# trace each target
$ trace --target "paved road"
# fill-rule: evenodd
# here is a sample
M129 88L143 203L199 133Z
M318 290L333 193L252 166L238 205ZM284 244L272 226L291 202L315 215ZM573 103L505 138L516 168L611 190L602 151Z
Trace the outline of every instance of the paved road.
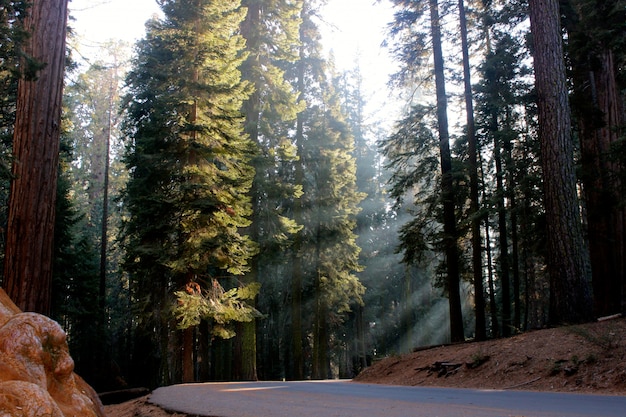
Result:
M626 417L626 397L509 391L450 389L392 386L364 384L341 381L308 381L302 382L214 383L176 385L159 388L152 393L150 401L169 410L201 416L219 417L461 417Z

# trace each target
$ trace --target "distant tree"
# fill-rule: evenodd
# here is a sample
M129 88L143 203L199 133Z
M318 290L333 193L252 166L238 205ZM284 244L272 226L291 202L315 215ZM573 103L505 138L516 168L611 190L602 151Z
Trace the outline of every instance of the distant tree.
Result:
M105 382L102 353L107 340L102 323L102 313L99 308L98 253L92 238L85 226L85 215L81 211L72 191L69 167L71 152L67 135L62 138L56 205L54 251L54 261L52 291L51 317L60 323L68 335L68 342L77 371L91 385L98 390L112 389Z
M470 206L468 215L471 224L472 258L472 267L474 290L475 334L476 340L486 340L486 327L482 259L482 239L480 226L481 222L479 199L478 145L477 141L474 117L474 108L471 79L470 56L468 36L467 19L464 1L458 0L460 32L463 62L463 70L464 92L466 115L466 131L468 146L468 173L470 184Z
M353 360L345 364L350 367L342 370L340 377L351 377L368 366L367 356L372 348L370 332L366 317L371 317L374 323L376 315L392 297L382 297L378 290L389 285L389 280L380 277L395 277L395 272L404 271L404 267L398 264L399 256L392 253L397 245L397 232L391 225L395 212L389 209L391 202L386 193L387 172L383 171L383 159L376 146L376 139L385 135L384 128L375 122L367 112L367 103L364 79L361 69L361 63L357 60L354 67L336 79L336 88L341 98L342 109L354 138L354 154L356 165L356 183L358 191L364 194L364 198L359 205L360 210L356 217L357 244L361 249L359 262L365 269L357 274L366 289L362 303L353 303L350 326L343 333L344 348ZM411 307L409 302L404 304L410 317ZM408 340L411 332L407 332Z
M12 170L13 178L11 185L4 269L4 285L9 295L22 310L50 314L51 296L56 189L60 136L62 95L65 66L66 29L68 10L68 0L36 0L31 4L23 26L31 35L24 45L21 77L18 88L15 126L13 140L13 153L15 160Z
M487 27L490 33L488 41L486 59L480 67L482 80L476 88L478 105L477 109L479 133L484 143L493 143L492 164L495 170L491 175L495 175L495 186L485 190L488 196L487 204L494 208L497 219L498 241L496 247L499 253L498 264L502 318L502 335L509 336L513 327L518 328L519 313L514 316L518 318L513 326L512 301L515 300L516 312L519 307L519 291L512 290L511 273L516 277L517 263L510 260L516 257L517 245L509 245L510 239L517 243L517 228L516 221L518 214L515 206L516 198L520 186L517 181L520 162L515 161L513 157L514 145L520 142L521 134L519 121L524 110L523 99L529 88L520 80L527 72L524 66L519 42L506 31ZM495 336L501 332L494 329ZM532 137L528 137L527 141L533 141Z
M460 294L460 250L458 244L457 216L455 208L456 204L454 189L452 155L450 149L450 140L447 111L446 83L444 69L444 60L442 48L442 34L438 0L430 0L426 2L393 1L399 8L390 33L399 39L399 46L395 52L404 65L396 77L402 83L413 82L419 68L424 66L426 46L426 39L430 38L433 57L436 100L435 110L438 137L440 181L439 196L443 213L440 220L443 227L441 238L441 246L445 259L445 288L449 302L450 337L453 342L464 341L463 319ZM415 30L413 25L428 14L428 34ZM426 108L412 107L420 113ZM420 123L420 129L426 125ZM406 232L412 233L405 227Z
M303 191L302 197L297 201L296 218L303 226L297 237L294 253L296 257L294 269L298 274L294 279L294 299L301 300L304 294L309 294L312 300L309 312L310 327L306 330L311 334L309 345L311 350L311 377L317 379L330 377L332 354L336 351L331 344L354 303L360 302L364 289L355 273L362 269L358 262L360 249L356 244L356 216L359 210L358 205L363 197L356 187L356 168L354 156L354 140L341 108L340 96L334 86L335 76L331 61L323 59L319 30L316 21L319 5L318 1L306 1L302 10L300 59L296 66L298 92L307 105L306 109L299 115L296 124L296 140L298 155L295 177ZM294 343L300 343L299 337L307 333L294 329ZM294 302L293 314L301 315L304 308Z
M83 72L75 72L65 88L64 99L69 112L68 121L72 124L66 134L71 141L71 157L66 172L72 197L70 201L74 210L81 216L78 222L71 230L72 234L66 239L73 249L70 253L80 249L89 252L100 251L98 294L98 301L89 298L89 308L98 307L99 313L90 319L93 332L97 329L101 334L94 339L101 341L89 349L89 354L84 358L108 371L112 367L105 365L113 360L126 370L126 356L118 350L120 337L130 326L131 317L124 313L128 310L128 294L119 265L122 255L120 246L114 240L121 222L121 210L107 208L113 207L127 178L127 171L122 165L122 155L120 127L121 119L119 112L120 100L119 93L123 79L123 74L129 58L129 45L112 41L104 47L98 59ZM99 381L90 382L101 390L112 390L120 388L109 375L98 375ZM70 260L78 265L94 260L85 254L81 262ZM90 376L95 370L83 371L84 376ZM94 284L91 278L84 283ZM101 343L104 338L108 343Z
M295 234L291 254L292 267L291 280L291 343L293 347L293 357L292 374L294 379L301 380L305 377L304 337L303 322L303 293L305 278L305 262L302 256L304 248L304 233L302 229ZM305 78L308 60L312 60L314 56L309 48L310 44L307 40L312 39L316 33L315 26L311 24L311 19L307 17L311 12L310 3L304 3L301 12L301 24L299 30L299 37L300 43L297 62L294 71L295 86L299 101L305 101L307 84ZM303 186L305 179L304 162L303 155L305 155L305 115L301 112L297 114L294 139L298 157L294 162L294 183ZM304 225L304 213L305 205L302 197L293 202L293 219L300 225Z
M574 164L569 101L564 62L558 0L529 0L537 101L539 118L539 134L541 150L547 230L548 253L547 260L551 286L551 304L550 315L552 323L572 323L586 321L592 317L591 272L588 248L585 242L579 210Z

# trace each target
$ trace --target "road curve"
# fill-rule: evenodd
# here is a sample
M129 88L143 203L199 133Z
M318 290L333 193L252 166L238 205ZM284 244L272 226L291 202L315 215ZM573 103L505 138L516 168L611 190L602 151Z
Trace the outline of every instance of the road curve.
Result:
M150 396L150 402L172 411L209 417L423 417L626 417L626 397L516 391L478 390L393 386L355 383L347 381L307 381L300 382L205 383L176 385L156 389Z

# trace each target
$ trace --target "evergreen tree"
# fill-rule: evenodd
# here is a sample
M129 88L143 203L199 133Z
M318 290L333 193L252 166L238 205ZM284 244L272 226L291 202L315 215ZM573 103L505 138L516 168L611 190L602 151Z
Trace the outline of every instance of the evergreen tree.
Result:
M246 19L242 23L242 35L246 40L247 57L242 66L242 77L254 86L254 90L244 104L245 131L258 148L253 162L255 174L252 190L252 223L249 229L250 237L261 246L258 255L253 258L250 265L251 269L244 279L246 283L259 282L264 285L273 285L266 279L277 274L275 268L272 272L271 265L284 263L285 259L276 255L285 250L290 241L289 237L299 229L289 215L290 201L299 195L300 189L293 184L293 177L289 169L296 154L292 139L292 128L297 112L302 111L302 106L297 104L297 95L291 83L286 80L285 69L298 59L298 50L300 14L302 2L281 0L245 1L241 2L247 9ZM256 361L255 322L243 323L238 339L239 364L235 368L235 379L257 380ZM272 292L267 292L263 296L272 297Z
M232 335L225 326L229 320L249 320L254 316L240 309L242 294L222 290L218 280L226 274L239 275L248 271L248 261L255 251L255 245L240 230L250 225L248 218L251 212L249 195L253 173L250 161L253 148L243 129L242 104L249 96L248 84L241 81L240 67L244 59L244 40L238 31L245 14L238 1L173 0L160 2L165 18L148 22L146 38L139 42L137 55L127 79L128 89L125 131L130 140L125 161L131 174L125 193L125 205L131 215L125 227L126 251L126 267L131 275L132 293L141 308L135 349L145 361L135 372L156 376L152 384L192 378L192 341L189 331L184 332L183 358L169 358L172 320L169 312L172 290L177 290L179 325L185 328L199 324L201 319L213 319L213 332L224 337ZM157 376L151 369L150 357L160 362ZM159 347L146 350L146 344ZM221 306L217 311L209 306ZM207 352L201 354L208 360Z
M468 215L471 220L472 260L472 267L474 288L475 336L475 340L484 340L486 336L485 305L484 293L482 259L482 242L480 226L481 221L479 211L479 188L478 147L475 129L473 93L472 92L469 43L468 39L467 16L464 0L459 0L458 4L463 64L464 95L465 99L466 118L467 122L466 127L468 147L468 173L470 185L470 205Z
M68 335L68 343L77 372L97 390L107 389L101 355L94 354L100 351L106 337L102 326L98 298L98 254L88 233L85 233L85 216L81 214L71 192L71 177L69 173L69 164L71 157L71 149L66 136L62 141L57 192L54 254L51 317L60 323Z
M364 289L354 273L362 269L358 262L359 250L354 232L359 203L364 196L356 190L356 168L353 154L354 140L342 113L338 94L333 87L333 74L324 67L318 30L315 21L318 5L314 2L305 2L302 13L300 60L297 67L298 90L308 106L298 118L296 132L299 159L296 174L304 193L299 203L297 218L304 226L298 237L296 266L301 274L301 285L294 285L292 297L298 297L300 291L311 294L313 305L311 313L312 365L311 377L319 379L330 377L331 341L336 339L333 335L343 321L353 302L360 302ZM300 343L297 337L293 343Z
M78 229L82 247L91 251L100 250L98 300L91 307L98 306L99 313L93 327L106 334L107 343L99 343L89 352L92 362L99 361L106 371L113 369L108 364L114 361L121 366L120 373L127 374L127 350L119 344L122 335L127 334L131 317L122 313L128 310L128 295L125 279L118 267L123 253L113 238L117 233L122 219L120 210L109 210L108 206L113 208L128 175L121 162L121 142L119 105L122 76L128 62L129 46L119 43L110 43L103 48L102 55L82 73L77 74L66 87L64 96L70 110L71 131L67 133L72 141L72 158L68 173L72 195L72 201L78 213L82 214ZM114 379L122 375L99 375L101 380L93 384L105 390L113 390L121 387Z
M550 0L540 4L535 0L531 0L529 4L532 36L534 48L533 52L539 119L539 136L541 144L541 153L546 213L548 252L548 271L550 275L551 291L550 315L552 323L569 323L585 321L592 317L592 301L590 285L591 271L588 248L584 239L580 218L573 155L573 144L571 140L571 119L563 53L559 9L557 0Z
M315 293L315 309L313 360L313 378L330 378L329 359L327 351L330 337L331 324L341 322L343 314L350 311L353 302L360 303L364 288L355 273L360 271L359 257L360 249L357 245L354 230L356 226L356 216L359 210L358 206L363 197L356 187L356 164L353 156L354 144L350 131L341 113L337 95L329 84L326 88L328 96L321 108L312 108L311 121L308 140L311 145L318 147L318 151L312 150L312 156L316 161L309 167L314 169L313 179L315 199L311 214L311 239L315 249L312 261L315 272L313 288Z
M444 59L442 51L442 39L441 22L439 14L439 3L435 0L431 0L427 2L410 2L398 1L393 3L399 8L391 32L398 40L399 45L395 51L404 68L397 74L396 79L404 85L411 84L417 75L417 71L424 63L426 38L430 37L433 52L436 99L434 110L437 117L436 121L439 149L439 169L441 173L439 188L439 193L443 216L440 220L443 227L443 233L440 237L442 249L445 256L446 278L445 286L449 301L450 335L453 342L462 341L464 337L460 292L460 249L458 243L459 236L456 216L452 156L450 149L450 139L447 112L446 84L444 70ZM421 231L413 232L410 225L404 228L405 233L401 240L405 240L402 246L410 252L419 252L425 247L420 242ZM410 126L406 129L400 128L398 134L402 136L415 128L426 134L426 138L430 137L427 126L421 122L425 107L414 107L410 113L418 118L417 121L405 120ZM418 22L424 22L428 11L428 33L416 31L414 27ZM403 185L399 179L395 198L400 197L399 191L411 187L407 181ZM416 226L421 221L414 221L412 226ZM419 182L414 176L410 181ZM408 261L413 255L409 254ZM396 181L392 176L392 181Z

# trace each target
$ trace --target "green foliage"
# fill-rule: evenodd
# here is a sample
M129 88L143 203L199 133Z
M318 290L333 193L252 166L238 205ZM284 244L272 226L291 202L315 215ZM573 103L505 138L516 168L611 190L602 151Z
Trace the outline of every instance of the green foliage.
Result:
M236 336L235 332L229 325L235 322L249 322L256 318L262 317L261 313L247 303L258 295L261 287L260 283L254 283L244 286L233 288L227 291L214 279L210 290L202 291L199 286L188 285L186 291L178 291L174 293L177 298L177 304L173 311L178 323L178 328L183 329L198 325L203 319L212 322L211 334L226 339Z
M97 384L98 365L94 359L97 348L102 345L102 339L105 338L98 293L99 286L98 271L99 255L88 233L85 233L85 216L79 209L71 191L71 176L68 171L72 148L68 145L69 139L65 134L61 140L61 147L56 205L52 294L52 317L61 324L67 333L69 346L78 371L93 384ZM67 122L67 113L63 120Z
M242 105L251 93L251 85L241 79L240 67L246 58L245 42L238 29L246 13L237 0L220 1L198 0L160 1L165 18L148 22L146 37L137 44L137 52L127 77L128 93L124 100L125 120L123 130L128 139L125 160L130 177L123 195L124 208L129 212L122 231L126 253L124 268L130 273L130 292L144 303L137 303L140 332L161 343L154 354L161 357L159 375L168 375L167 347L163 341L168 339L168 294L191 282L243 274L249 270L249 259L257 252L257 246L243 230L250 226L251 204L249 193L254 174L251 161L255 153L253 144L243 130ZM201 305L190 303L198 312ZM153 365L146 362L143 366L149 370ZM160 333L154 335L153 327Z
M311 199L312 206L304 229L310 233L311 246L316 248L312 261L312 265L319 280L320 295L337 315L333 321L337 321L343 313L349 312L351 303L362 303L362 298L365 288L354 273L362 270L359 260L360 249L356 243L356 215L360 212L359 204L365 196L356 186L356 162L354 156L354 139L340 107L340 96L332 85L323 78L319 81L323 84L323 106L314 106L306 110L308 130L306 139L308 150L312 158L312 163L306 165L311 181L305 189L305 199Z
M139 44L139 54L129 75L128 116L125 129L134 140L129 144L126 161L132 175L126 191L126 200L132 217L126 228L130 236L138 240L136 244L131 243L129 260L133 262L150 253L176 276L189 272L204 274L209 266L224 269L235 275L247 271L247 260L255 251L254 244L238 230L249 225L250 204L246 194L251 185L253 171L248 163L252 153L251 143L242 133L240 108L249 91L246 83L241 82L238 67L244 59L242 38L236 34L238 24L243 18L243 11L237 8L238 2L215 3L203 1L198 9L195 1L163 2L166 20L150 22L147 38Z
M15 118L15 112L18 80L20 76L20 67L19 63L21 46L29 35L23 28L22 24L26 14L28 2L23 1L1 0L0 5L0 144L0 227L6 228L9 192L11 175L13 126ZM0 244L0 263L4 258L4 238Z

